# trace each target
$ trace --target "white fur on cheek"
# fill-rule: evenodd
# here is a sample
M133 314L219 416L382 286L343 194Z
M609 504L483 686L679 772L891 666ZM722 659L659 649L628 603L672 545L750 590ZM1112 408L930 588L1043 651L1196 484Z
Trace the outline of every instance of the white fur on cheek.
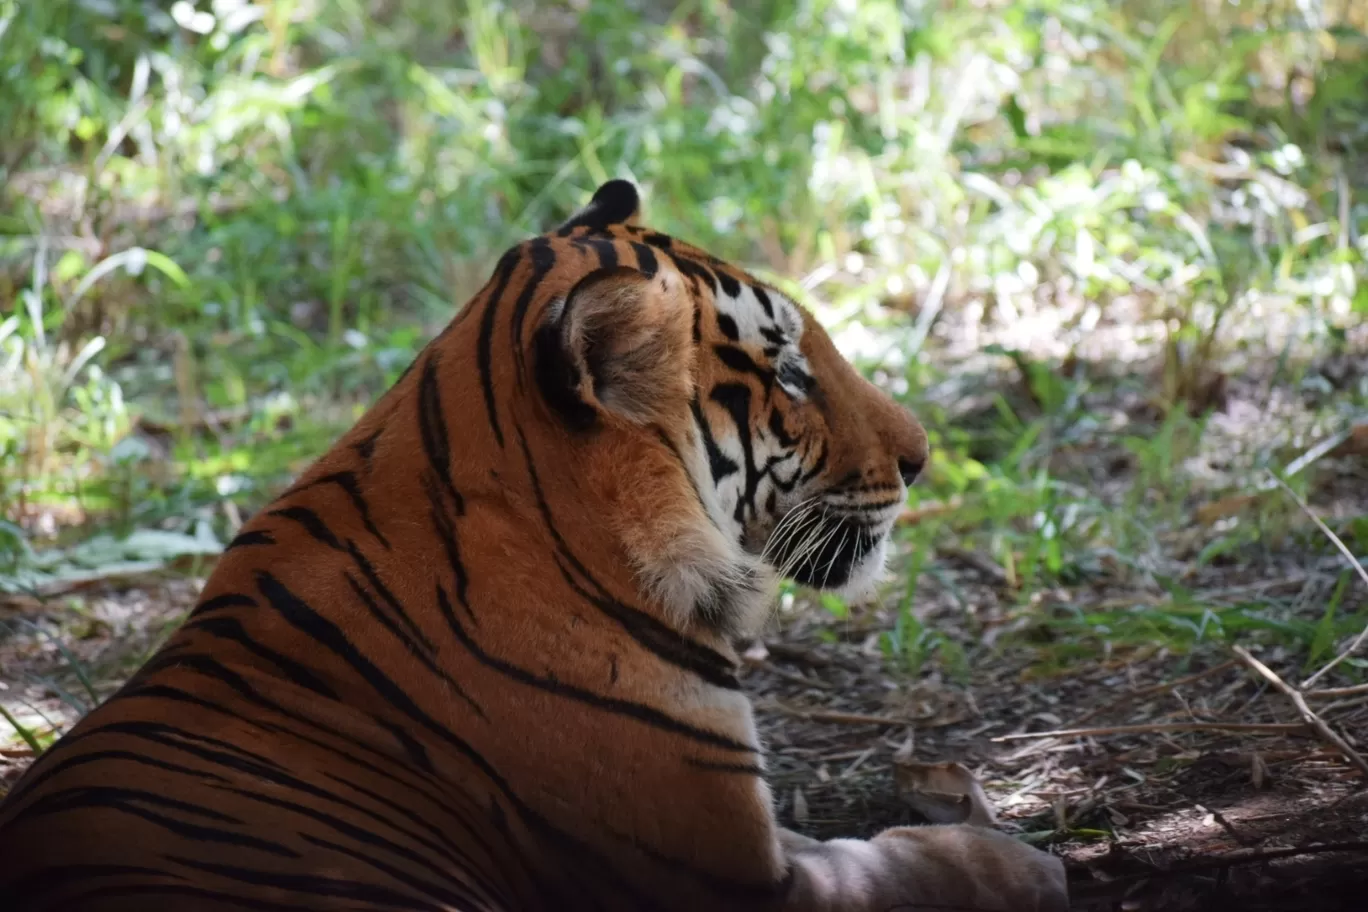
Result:
M845 584L834 593L846 601L858 602L866 600L872 597L878 584L885 576L889 547L888 535L884 534L879 541L851 572L850 576Z

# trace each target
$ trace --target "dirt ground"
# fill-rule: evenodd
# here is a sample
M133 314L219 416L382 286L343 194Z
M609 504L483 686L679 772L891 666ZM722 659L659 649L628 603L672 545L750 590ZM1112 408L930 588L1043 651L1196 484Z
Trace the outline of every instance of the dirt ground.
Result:
M1161 724L1177 719L1224 717L1218 706L1253 724L1298 722L1290 703L1257 683L1244 668L1219 661L1187 664L1163 655L1082 665L1057 678L1041 679L1022 674L1027 662L1007 656L977 662L968 687L932 677L904 684L888 680L868 654L860 624L844 626L835 644L815 630L787 630L783 642L770 642L764 659L753 649L746 685L755 693L762 733L771 747L772 783L783 823L816 837L868 836L887 826L926 822L905 803L894 778L895 755L911 741L915 761L958 761L977 774L1004 830L1028 835L1065 859L1070 875L1075 910L1362 910L1368 881L1368 795L1356 771L1313 738L1270 732L1167 731L996 741L1001 736L1033 731ZM1361 709L1339 720L1340 731L1368 732L1368 717Z

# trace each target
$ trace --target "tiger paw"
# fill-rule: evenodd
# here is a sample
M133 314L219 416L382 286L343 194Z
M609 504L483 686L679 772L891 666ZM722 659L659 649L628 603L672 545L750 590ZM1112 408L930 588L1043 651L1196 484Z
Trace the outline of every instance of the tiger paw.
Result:
M1058 858L1000 832L970 825L898 827L881 833L871 843L894 848L908 860L903 872L909 893L916 895L907 911L912 912L917 903L956 904L956 908L996 912L1067 912L1069 906L1067 880L1062 862Z
M806 912L908 912L952 908L969 912L1067 912L1069 907L1066 875L1059 859L999 832L966 825L894 828L866 841L840 839L814 844L781 841L787 851L794 878L785 909Z

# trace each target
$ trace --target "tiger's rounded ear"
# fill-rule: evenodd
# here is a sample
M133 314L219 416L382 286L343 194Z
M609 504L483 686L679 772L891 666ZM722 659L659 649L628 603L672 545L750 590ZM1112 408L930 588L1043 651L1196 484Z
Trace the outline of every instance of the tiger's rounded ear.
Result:
M636 188L629 180L615 179L605 183L598 188L588 204L558 228L560 233L567 234L577 227L587 227L595 229L604 229L613 225L634 223L640 212L640 199Z
M693 392L692 343L692 310L682 278L673 269L661 269L651 278L634 269L622 267L592 272L572 288L561 307L548 314L539 367L540 381L549 400L578 425L592 424L593 414L606 411L641 426L668 418L686 408ZM546 351L549 342L556 350Z

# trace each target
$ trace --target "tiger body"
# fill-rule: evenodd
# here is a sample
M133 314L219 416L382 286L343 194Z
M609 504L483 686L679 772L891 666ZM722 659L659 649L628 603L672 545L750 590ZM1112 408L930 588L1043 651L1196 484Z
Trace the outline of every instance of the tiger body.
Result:
M928 455L917 422L858 377L811 318L773 289L696 249L630 223L636 191L617 181L561 230L521 243L501 259L489 282L347 435L233 539L185 623L141 670L38 760L0 805L0 908L17 912L120 912L137 909L256 910L865 909L873 902L971 896L986 910L1012 891L974 882L971 859L999 854L1007 874L1044 862L1004 837L949 828L935 846L914 835L886 843L814 844L777 828L750 706L738 685L733 641L759 628L781 571L816 585L859 586L872 576L909 480Z

